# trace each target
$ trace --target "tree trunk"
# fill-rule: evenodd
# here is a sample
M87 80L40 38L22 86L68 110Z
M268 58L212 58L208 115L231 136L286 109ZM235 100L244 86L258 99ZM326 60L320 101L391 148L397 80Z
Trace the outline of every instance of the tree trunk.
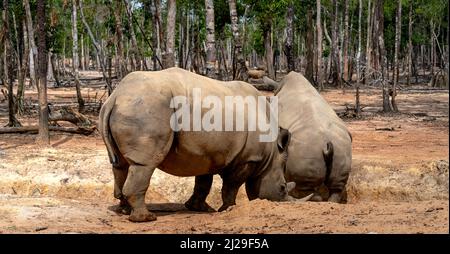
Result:
M390 99L390 94L387 83L387 66L388 64L386 56L386 52L384 42L384 0L376 0L374 7L374 15L373 20L374 24L373 33L373 40L375 44L374 55L374 68L377 72L377 78L381 84L382 88L383 104L383 113L392 112L392 107Z
M28 69L28 61L30 53L30 50L28 40L26 23L25 19L22 23L23 38L22 39L23 50L19 72L17 96L17 106L16 104L17 112L21 116L24 112L24 101L25 83L26 73Z
M143 70L142 65L142 56L143 56L138 46L134 26L133 14L130 5L129 0L124 0L125 5L128 19L128 22L130 30L132 49L132 53L135 63L136 61L136 66L138 70Z
M307 23L306 44L306 65L305 76L309 81L310 83L314 84L314 76L313 78L314 72L313 66L314 64L314 33L312 11L310 8L307 12Z
M434 86L434 79L435 73L434 74L436 59L435 41L433 35L435 27L435 25L433 21L430 21L430 40L431 44L430 51L430 71L431 81L431 85Z
M79 111L82 112L84 108L84 101L81 94L81 85L79 79L79 66L80 60L79 62L78 47L78 34L77 19L78 21L77 14L77 7L76 0L72 0L72 36L73 40L72 55L73 59L72 64L72 68L75 81L75 85L76 89L77 99L79 107Z
M126 63L124 63L125 56L124 55L123 35L122 20L121 18L122 8L121 0L115 0L114 11L113 10L115 22L116 43L117 51L117 63L118 67L117 74L120 80L121 79L127 74L127 68Z
M168 0L168 10L167 19L166 36L165 51L163 57L163 64L164 68L168 68L176 66L175 65L175 54L174 56L175 48L175 34L176 12L176 0Z
M286 20L286 33L285 50L285 54L287 58L288 69L289 73L291 71L295 71L295 60L293 47L294 37L294 4L291 2L288 7L287 11ZM320 0L318 0L318 5L320 5Z
M372 58L371 60L372 52L372 23L372 18L371 14L372 14L371 0L368 0L367 28L366 43L366 62L364 78L364 82L367 84L371 83L370 82L370 78L372 70L371 71L372 66L371 64Z
M107 77L105 62L105 59L103 51L100 45L95 38L85 18L83 11L83 7L82 2L84 0L79 0L80 15L82 19L82 21L91 39L99 59L98 60L99 63L101 68L103 77L105 80L107 85L108 91L108 95L109 95L113 92L111 80Z
M206 75L211 78L216 78L215 70L216 56L215 30L214 13L214 0L205 0L206 18L206 48L207 46L206 53Z
M413 4L411 1L409 4L409 13L408 32L408 55L407 57L408 61L407 66L408 64L408 70L407 83L409 87L411 85L412 65L413 50L412 45L412 26L413 22L412 17L413 8Z
M343 49L343 79L346 81L350 80L349 79L349 5L348 0L344 0L344 28Z
M323 74L322 53L322 42L323 38L321 20L321 2L322 1L318 0L316 1L317 9L316 25L317 33L317 67L318 65L317 74L317 82L319 91L323 90Z
M391 98L392 108L394 112L398 112L398 110L395 99L396 95L396 91L399 80L399 56L401 37L401 27L402 5L402 1L398 0L398 5L397 9L396 22L395 43L394 62L393 81L392 90L392 94Z
M270 19L268 22L269 23L264 26L263 31L264 40L265 52L266 63L269 77L272 79L276 78L275 77L274 65L273 56L273 51L271 41L271 26L272 21Z
M85 50L85 58L84 56L85 62L85 66L86 70L89 70L90 68L90 54L89 50L90 48L88 43L86 43ZM83 43L85 42L83 39Z
M231 28L233 36L234 45L233 54L233 79L247 81L248 79L248 72L245 61L243 56L243 52L242 48L243 46L241 37L239 31L239 26L237 13L236 6L236 0L229 0L229 5L231 21Z
M38 48L38 81L39 103L39 133L37 139L38 143L40 143L47 146L50 142L49 135L48 116L49 116L47 101L47 62L48 56L46 48L46 30L45 26L46 20L46 0L37 0L37 26Z
M13 52L12 44L10 27L9 22L9 0L3 0L3 17L4 55L4 81L6 83L8 90L8 122L7 127L16 127L21 126L20 122L16 119L16 103L14 97L13 89L14 81L14 76L13 72L14 70L12 60L13 62L12 50Z
M50 62L52 69L52 70L56 85L56 87L60 87L61 85L59 78L59 70L58 70L56 62L57 62L56 57L56 56L52 51L50 54Z
M36 74L35 64L37 60L37 49L35 41L34 31L29 2L29 0L23 0L24 7L26 16L27 32L29 41L30 51L29 61L30 71L30 80L31 86L33 86L37 88L36 77L37 72Z
M81 43L80 41L81 47L81 55L80 60L81 68L83 71L86 70L85 66L85 62L84 60L85 56L84 41L83 34L81 34ZM77 7L76 6L75 4L75 11Z
M342 87L341 72L340 61L341 63L339 49L338 27L338 4L337 0L333 0L332 24L332 44L333 62L334 64L333 77L335 84L336 87Z
M158 14L159 9L157 8L159 1L155 0L153 0L150 4L150 8L152 16L152 49L153 47L152 54L152 60L153 70L155 71L159 69L159 65L157 65L158 49L159 44L160 46L159 39L159 28L160 30Z
M360 92L361 72L361 57L362 37L362 8L363 10L362 4L362 0L359 0L359 4L358 23L358 41L357 60L356 58L357 64L357 72L356 91L355 112L358 118L361 112L360 101Z

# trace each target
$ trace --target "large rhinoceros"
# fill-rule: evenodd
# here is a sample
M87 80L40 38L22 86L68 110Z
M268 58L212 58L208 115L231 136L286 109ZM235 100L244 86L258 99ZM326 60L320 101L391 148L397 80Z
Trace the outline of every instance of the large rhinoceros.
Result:
M290 193L295 197L300 197L306 193L315 193L311 201L323 201L319 188L324 184L328 189L328 201L335 202L346 202L346 196L345 187L351 170L352 154L352 138L350 133L343 122L329 105L304 76L295 72L291 72L281 80L275 93L278 97L279 105L279 126L287 129L291 134L291 139L288 149L288 158L286 166L286 181L296 181L296 188Z
M156 216L147 210L144 201L145 196L153 171L157 168L175 176L196 176L193 196L185 204L188 209L199 211L209 211L213 210L205 201L211 187L214 174L220 174L223 180L222 193L223 204L219 212L234 204L239 187L245 183L248 199L262 198L276 201L293 200L287 193L295 187L295 183L286 183L284 173L287 147L291 135L285 130L278 131L278 137L272 142L259 142L260 131L186 131L182 130L174 131L170 121L175 109L170 107L171 100L178 96L186 96L192 111L193 88L200 88L202 100L207 96L218 96L223 102L224 96L245 96L256 97L261 95L257 90L247 83L237 81L223 82L214 80L177 68L171 68L163 71L147 72L133 72L124 78L104 104L100 112L99 129L107 148L114 175L114 197L120 200L120 210L124 213L130 212L129 220L136 222L156 220ZM202 107L201 114L203 117L208 110ZM234 114L241 114L244 112L237 112L234 108ZM268 102L263 98L266 107Z

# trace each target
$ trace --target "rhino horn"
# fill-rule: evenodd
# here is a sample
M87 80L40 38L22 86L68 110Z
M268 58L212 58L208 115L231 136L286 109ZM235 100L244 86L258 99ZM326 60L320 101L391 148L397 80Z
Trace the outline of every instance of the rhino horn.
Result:
M287 201L303 202L309 201L314 194L314 193L311 194L305 197L298 199L291 196L289 196L287 197Z

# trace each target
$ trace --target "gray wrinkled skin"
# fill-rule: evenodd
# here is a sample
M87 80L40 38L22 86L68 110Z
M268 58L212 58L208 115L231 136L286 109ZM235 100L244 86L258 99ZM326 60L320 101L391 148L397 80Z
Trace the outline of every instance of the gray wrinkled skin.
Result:
M161 71L153 72L135 72L128 75L123 79L102 107L100 114L99 129L103 137L113 168L115 182L114 196L120 200L119 212L130 214L129 220L136 222L151 221L156 219L155 215L147 210L144 201L153 171L157 168L175 176L196 176L193 196L185 204L187 208L197 211L214 211L205 201L210 190L214 174L220 174L223 179L222 196L223 204L219 212L234 204L239 187L246 182L249 199L262 198L277 201L287 200L289 191L294 187L294 183L287 184L284 177L285 155L289 141L289 133L285 130L281 130L277 141L266 143L259 142L260 131L211 131L184 131L174 132L170 127L170 118L175 109L169 107L170 100L175 96L182 95L188 97L192 108L192 88L201 88L202 96L215 95L224 100L225 95L256 96L262 95L248 83L235 81L231 82L223 82L214 80L177 68L172 68ZM210 109L202 109L202 116Z
M352 142L351 135L343 122L311 84L299 73L291 72L282 80L276 93L279 101L279 126L285 128L292 134L288 150L288 156L286 172L286 180L296 182L296 187L290 194L295 197L300 197L311 192L315 193L311 200L320 201L324 199L319 192L319 187L325 185L329 191L324 200L335 202L346 202L345 186L351 170L352 152Z

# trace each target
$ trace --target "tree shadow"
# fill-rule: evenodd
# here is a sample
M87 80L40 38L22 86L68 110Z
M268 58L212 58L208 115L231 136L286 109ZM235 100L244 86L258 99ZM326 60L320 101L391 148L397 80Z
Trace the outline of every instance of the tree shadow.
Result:
M69 136L64 136L63 138L58 140L58 141L51 145L53 147L58 147L58 146L63 144L71 140L72 138L73 140L73 135L67 135Z

